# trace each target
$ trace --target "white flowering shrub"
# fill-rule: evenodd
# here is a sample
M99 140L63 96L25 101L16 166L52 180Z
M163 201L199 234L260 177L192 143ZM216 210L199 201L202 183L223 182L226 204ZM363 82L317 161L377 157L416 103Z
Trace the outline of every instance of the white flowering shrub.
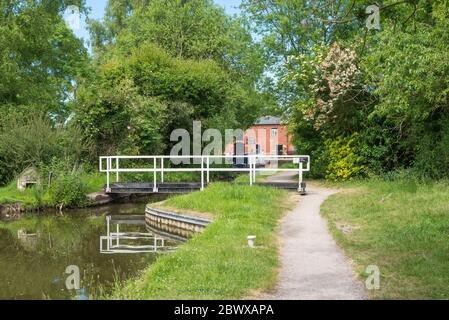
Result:
M360 90L360 83L361 73L357 65L357 54L353 50L346 48L341 48L338 43L334 43L330 48L316 47L310 53L294 57L289 60L291 71L285 81L295 81L299 88L305 88L302 99L298 103L298 107L302 113L305 120L313 122L313 127L318 131L325 123L331 123L340 116L337 111L337 106L346 104L352 106L352 102L354 98Z

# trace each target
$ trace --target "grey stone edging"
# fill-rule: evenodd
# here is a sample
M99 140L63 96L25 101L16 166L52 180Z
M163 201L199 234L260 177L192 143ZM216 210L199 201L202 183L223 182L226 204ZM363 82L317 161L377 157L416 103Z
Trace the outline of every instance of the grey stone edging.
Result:
M145 211L145 215L147 222L153 225L160 226L172 227L187 230L193 232L200 232L206 228L212 221L207 219L181 214L159 209L153 208L147 205Z

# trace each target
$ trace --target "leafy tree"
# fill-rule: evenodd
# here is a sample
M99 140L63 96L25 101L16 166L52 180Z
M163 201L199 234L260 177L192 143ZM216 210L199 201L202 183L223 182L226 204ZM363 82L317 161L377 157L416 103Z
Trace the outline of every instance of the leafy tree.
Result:
M144 42L149 42L155 44L163 49L172 56L198 60L214 60L234 75L234 79L238 81L245 81L248 87L255 86L263 74L265 62L260 46L253 41L251 34L242 20L232 18L226 15L222 8L218 7L210 0L155 0L151 1L141 0L109 0L104 22L90 21L91 32L94 43L94 49L99 59L112 57L116 52L127 53Z
M86 65L87 59L86 50L80 40L75 37L62 18L62 14L68 5L76 4L81 8L81 12L85 12L84 1L42 0L9 0L0 2L0 102L4 114L9 110L18 106L26 106L57 114L65 113L65 102L72 96L74 80Z
M378 98L375 109L367 116L371 123L371 131L375 131L379 137L390 140L390 145L377 158L381 163L383 158L390 162L382 165L387 168L398 167L415 167L420 173L434 177L447 174L446 166L448 157L446 124L449 105L448 93L449 87L447 76L449 72L448 33L449 8L446 1L438 1L428 7L425 2L418 6L414 23L399 30L393 24L373 39L373 44L369 47L363 61L363 67L369 84ZM381 133L385 128L389 128L388 132Z
M231 80L229 74L213 60L198 61L172 57L163 50L151 44L145 44L133 50L130 55L116 56L100 67L98 77L94 83L80 87L77 101L75 105L76 111L75 120L84 130L85 138L95 142L91 157L95 157L100 153L109 153L124 152L152 154L165 152L170 145L169 137L172 130L179 128L191 129L193 120L201 120L204 129L211 127L222 129L235 127L241 124L248 125L254 120L246 114L253 108L257 108L258 98L247 94L243 87Z
M125 152L148 154L166 152L172 143L169 141L170 133L177 128L191 129L193 120L201 120L204 129L213 127L223 130L227 128L244 128L252 124L266 107L273 105L270 95L261 91L265 62L260 47L254 42L248 29L241 20L229 17L210 0L198 0L188 1L172 0L166 1L112 0L108 2L106 17L103 22L91 21L90 26L94 44L95 57L93 66L97 76L90 80L86 79L78 91L75 119L85 131L85 139L95 142L91 155L93 159L100 153Z
M276 90L291 124L298 150L312 153L316 162L314 167L338 169L340 160L331 155L345 154L345 144L337 141L351 141L351 156L358 161L345 161L345 166L354 164L354 168L347 167L347 172L359 173L366 172L381 173L402 168L409 168L420 174L435 177L448 174L444 168L448 158L446 145L447 101L447 26L449 8L447 1L408 0L404 1L395 0L379 2L381 18L381 31L370 31L365 28L366 7L371 4L367 1L265 1L244 1L243 7L247 16L253 20L252 27L263 37L265 49L272 58L274 69L273 73L277 77Z

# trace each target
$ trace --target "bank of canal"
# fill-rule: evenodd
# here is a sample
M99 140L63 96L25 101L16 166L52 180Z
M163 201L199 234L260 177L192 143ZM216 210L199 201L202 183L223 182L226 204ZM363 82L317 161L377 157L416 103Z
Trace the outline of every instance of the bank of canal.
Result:
M139 198L132 203L120 204L110 204L106 206L65 211L63 215L54 213L42 214L30 213L17 220L9 221L0 221L0 289L0 299L92 299L109 293L116 282L128 279L153 263L158 255L154 253L136 254L100 254L99 247L100 236L105 234L106 230L105 221L105 214L120 215L144 215L146 203L160 201L161 197ZM65 283L68 276L65 272L66 268L71 265L78 266L80 271L81 289L77 291L73 290L67 290ZM148 232L144 225L129 226L128 231L143 232Z

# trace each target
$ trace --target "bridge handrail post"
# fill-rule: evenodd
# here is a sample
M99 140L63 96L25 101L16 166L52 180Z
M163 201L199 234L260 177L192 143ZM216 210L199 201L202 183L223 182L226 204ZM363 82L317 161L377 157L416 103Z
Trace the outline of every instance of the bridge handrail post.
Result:
M255 158L258 156L254 155L253 156L253 180L255 184L256 182L256 163L257 159Z
M107 157L106 160L106 173L107 177L106 184L106 192L111 192L110 183L110 179L111 161L111 157Z
M250 186L254 185L253 184L253 180L252 165L251 157L248 154L247 158L248 156L249 173L250 179Z
M117 156L116 161L116 182L119 182L119 159Z
M300 160L299 164L298 181L299 179L298 184L298 191L301 191L301 187L303 180L303 164Z
M205 190L204 189L204 156L201 156L201 191Z
M210 164L210 156L208 156L206 157L207 167L207 183L211 182L210 181L210 170L209 172Z
M164 183L164 159L165 158L161 157L161 183Z
M153 192L158 192L157 185L157 171L156 173L157 167L157 162L156 157L153 157L153 163L154 161L153 168L153 178L154 176L153 183Z

